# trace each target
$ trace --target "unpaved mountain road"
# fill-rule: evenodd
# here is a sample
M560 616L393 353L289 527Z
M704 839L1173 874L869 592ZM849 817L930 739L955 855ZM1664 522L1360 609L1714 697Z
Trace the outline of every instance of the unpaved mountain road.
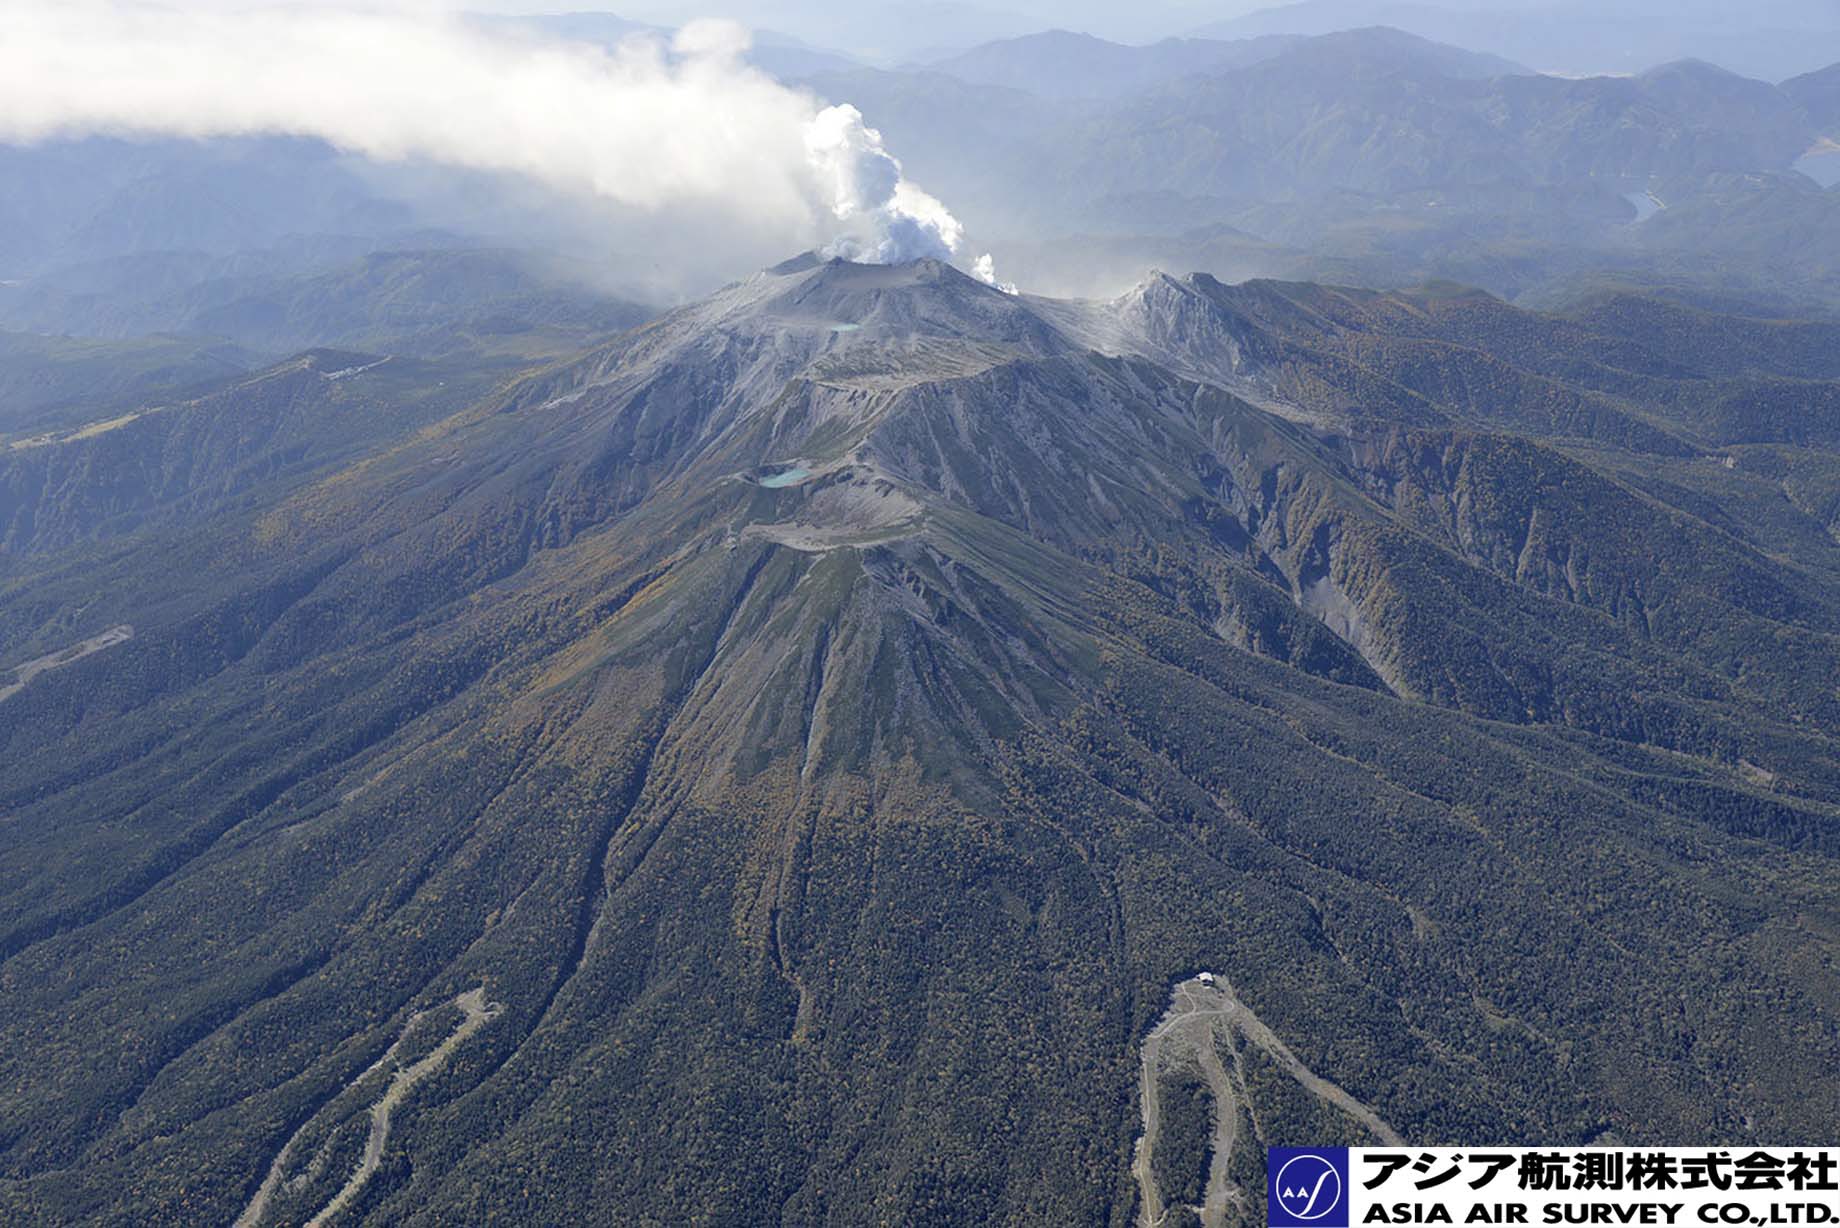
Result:
M70 664L85 657L133 638L133 627L125 624L113 627L95 636L55 652L18 665L13 670L14 679L10 684L0 685L0 701L4 701L21 690L39 674Z
M486 1002L484 986L458 994L448 1003L463 1010L463 1019L437 1047L408 1067L397 1066L388 1089L369 1107L370 1129L361 1161L346 1183L307 1223L307 1228L321 1228L356 1198L379 1165L387 1142L392 1114L416 1085L444 1065L459 1045L502 1012L502 1004ZM285 1180L297 1145L314 1120L310 1119L297 1129L274 1159L260 1188L232 1228L252 1228L261 1223L269 1204ZM385 1054L352 1081L354 1085L394 1062L399 1050L418 1022L429 1013L426 1009L412 1015ZM309 1165L308 1175L315 1175L319 1165Z
M1194 1209L1205 1228L1224 1228L1230 1206L1239 1205L1256 1222L1257 1193L1234 1187L1229 1178L1229 1162L1238 1139L1241 1106L1248 1105L1244 1075L1240 1065L1240 1042L1257 1046L1308 1092L1352 1118L1375 1138L1388 1145L1404 1145L1400 1136L1367 1106L1335 1084L1315 1074L1238 998L1225 978L1202 973L1173 987L1169 1008L1143 1040L1140 1068L1142 1131L1135 1148L1132 1169L1140 1194L1140 1228L1161 1228L1168 1213L1154 1178L1153 1160L1162 1132L1159 1074L1191 1060L1206 1080L1214 1101L1214 1127L1210 1143L1208 1175L1203 1203ZM1231 1069L1221 1060L1220 1045L1224 1043L1232 1059Z
M1164 1067L1165 1055L1177 1060L1184 1055L1194 1055L1210 1085L1216 1108L1206 1207L1220 1203L1215 1219L1203 1219L1209 1225L1223 1222L1227 1198L1225 1168L1238 1132L1237 1102L1217 1053L1212 1034L1212 1021L1238 1009L1237 1003L1208 1007L1198 999L1195 992L1206 987L1198 979L1176 985L1169 1009L1143 1042L1140 1079L1143 1130L1134 1153L1133 1171L1138 1184L1145 1228L1160 1228L1166 1214L1150 1163L1161 1132L1160 1084L1156 1073ZM1212 1057L1211 1063L1203 1061L1202 1054Z

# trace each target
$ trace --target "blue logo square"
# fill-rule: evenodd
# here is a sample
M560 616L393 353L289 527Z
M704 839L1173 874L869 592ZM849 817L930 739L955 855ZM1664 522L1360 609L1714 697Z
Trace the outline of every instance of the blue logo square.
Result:
M1267 1154L1268 1198L1268 1225L1272 1228L1349 1228L1349 1185L1347 1148L1269 1148Z

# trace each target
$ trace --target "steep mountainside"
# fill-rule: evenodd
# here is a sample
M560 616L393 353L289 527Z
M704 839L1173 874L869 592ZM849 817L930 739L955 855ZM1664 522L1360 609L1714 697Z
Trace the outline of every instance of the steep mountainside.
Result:
M1559 318L1443 287L1405 295L1156 275L1116 302L1011 297L933 262L878 268L800 257L503 387L442 385L441 371L312 354L229 391L10 462L0 635L0 855L0 1217L11 1223L459 1223L1136 1224L1143 1205L1205 1206L1210 1222L1252 1222L1263 1145L1334 1138L1746 1141L1817 1136L1840 1112L1826 1069L1840 1059L1840 693L1840 474L1833 378L1809 335L1618 302ZM1248 1013L1220 1051L1191 1027L1147 1056L1145 1035L1196 1002L1202 968ZM1224 1188L1200 1188L1211 1103L1242 1117ZM1133 1144L1155 1109L1157 1146L1137 1164Z

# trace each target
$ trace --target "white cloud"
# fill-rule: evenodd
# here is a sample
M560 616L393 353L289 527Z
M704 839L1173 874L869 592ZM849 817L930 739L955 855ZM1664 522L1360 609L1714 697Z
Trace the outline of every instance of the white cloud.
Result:
M415 159L527 177L555 189L653 215L724 219L788 250L829 244L858 258L890 260L952 252L960 227L942 204L901 179L900 166L852 106L827 108L743 63L747 32L728 21L692 21L668 47L653 39L630 39L612 50L477 27L414 1L365 10L191 3L179 9L123 0L51 0L7 7L0 49L0 139L17 142L89 134L206 137L258 134L309 135L382 162Z

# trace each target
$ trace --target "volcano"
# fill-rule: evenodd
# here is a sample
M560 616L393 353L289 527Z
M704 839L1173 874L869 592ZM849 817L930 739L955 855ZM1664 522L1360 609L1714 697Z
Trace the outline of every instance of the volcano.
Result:
M384 356L313 353L99 429L0 453L0 661L36 667L0 705L0 1217L9 1223L1134 1224L1167 1206L1209 1222L1254 1222L1264 1146L1402 1140L1676 1141L1813 1139L1840 1116L1835 1086L1802 1077L1840 1062L1840 704L1839 371L1759 372L1785 335L1630 300L1554 317L1446 286L1392 293L1156 274L1116 301L1070 303L1003 293L936 261L874 267L804 256L515 380ZM43 659L119 625L133 634L47 667Z

